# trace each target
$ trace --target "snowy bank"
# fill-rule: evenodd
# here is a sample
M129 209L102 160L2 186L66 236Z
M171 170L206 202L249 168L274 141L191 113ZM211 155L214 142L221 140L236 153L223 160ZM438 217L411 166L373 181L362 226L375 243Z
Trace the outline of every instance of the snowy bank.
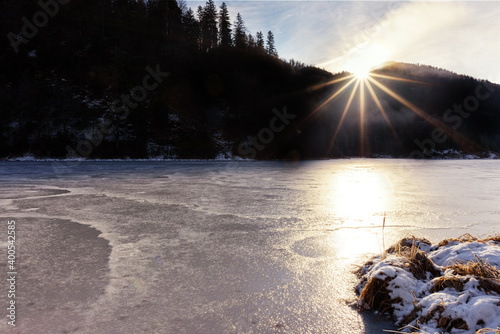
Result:
M16 157L0 158L0 161L29 162L235 162L244 162L255 161L251 159L241 158L237 156L230 156L222 154L219 154L215 159L191 159L169 158L158 157L140 158L125 158L105 159L95 158L93 159L80 157L78 158L41 158L30 155Z
M360 281L356 289L359 296L358 307L362 310L374 310L391 315L403 332L432 333L491 333L487 329L492 329L492 333L500 333L500 236L483 239L477 239L467 234L457 239L447 239L436 245L432 245L427 239L405 238L387 250L383 256L377 256L363 266L359 271Z

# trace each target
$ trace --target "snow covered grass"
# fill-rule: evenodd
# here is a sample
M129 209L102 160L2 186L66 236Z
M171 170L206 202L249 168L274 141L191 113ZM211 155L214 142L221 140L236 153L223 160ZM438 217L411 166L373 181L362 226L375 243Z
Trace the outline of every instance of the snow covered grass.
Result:
M388 249L383 255L375 257L363 266L359 271L360 281L356 288L359 296L358 303L359 310L373 310L393 316L397 325L403 328L395 333L456 333L471 334L500 333L500 236L479 239L467 234L459 238L444 240L435 246L425 239L410 237L403 239Z

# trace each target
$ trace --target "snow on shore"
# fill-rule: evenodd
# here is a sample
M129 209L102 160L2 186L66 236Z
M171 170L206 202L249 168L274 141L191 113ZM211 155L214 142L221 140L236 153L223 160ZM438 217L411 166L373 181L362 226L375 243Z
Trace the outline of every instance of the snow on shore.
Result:
M226 147L213 159L179 159L169 154L154 154L160 152L163 147L149 145L148 150L150 153L148 158L144 158L136 159L132 158L104 159L96 158L90 159L82 157L76 158L61 158L37 157L32 154L27 154L23 156L8 157L0 158L0 161L35 161L39 162L48 161L252 161L252 159L243 158L232 154L228 143L218 140L219 145ZM451 150L435 151L429 152L427 158L431 160L476 160L480 159L485 160L493 160L500 159L500 155L497 153L488 152L481 155L473 155L450 149ZM380 155L374 154L371 158L380 159L406 159L403 157L399 157L387 155ZM348 157L351 158L362 158L360 157Z
M364 265L359 272L361 279L356 289L359 296L358 305L362 310L374 310L392 315L404 332L430 333L455 333L472 334L487 328L500 329L500 236L480 240L466 234L458 239L448 239L434 246L426 239L406 238L390 248L384 255L376 257Z
M64 159L52 158L38 158L34 156L30 155L0 159L0 161L30 162L98 162L170 162L174 161L187 162L203 162L212 161L221 162L244 161L252 161L251 159L247 159L234 156L228 156L223 154L219 154L216 158L212 159L188 159L166 158L161 157L139 158L131 158L109 159L89 159L81 157L81 158Z

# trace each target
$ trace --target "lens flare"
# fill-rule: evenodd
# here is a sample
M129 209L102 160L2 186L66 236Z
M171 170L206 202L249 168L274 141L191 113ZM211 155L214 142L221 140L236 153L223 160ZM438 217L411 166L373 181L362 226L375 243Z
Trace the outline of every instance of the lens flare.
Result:
M389 53L387 48L379 44L372 44L367 46L360 45L362 46L357 47L351 60L347 63L346 67L348 72L352 73L357 79L362 80L366 79L370 76L370 72L380 66L384 63L389 60Z
M359 117L360 121L359 128L359 148L362 156L369 155L369 142L367 137L368 123L365 124L366 116L366 106L367 100L371 99L375 104L398 142L400 141L399 137L387 114L379 98L376 93L384 93L391 98L397 101L433 126L442 129L444 133L454 140L462 146L473 145L475 144L435 118L425 111L414 105L394 91L390 89L381 82L385 80L393 81L397 81L402 83L435 86L430 83L385 75L371 71L373 71L383 68L387 63L387 50L377 46L373 46L363 51L373 51L370 58L370 52L365 52L351 61L348 70L351 74L320 85L322 87L349 80L348 82L335 91L312 112L304 121L321 110L344 91L346 91L354 82L354 86L351 89L348 100L331 139L327 155L331 153L335 146L335 142L353 102L356 95L359 97ZM365 89L370 93L365 95Z
M368 78L370 74L370 69L360 68L353 71L354 76L359 80L363 80Z

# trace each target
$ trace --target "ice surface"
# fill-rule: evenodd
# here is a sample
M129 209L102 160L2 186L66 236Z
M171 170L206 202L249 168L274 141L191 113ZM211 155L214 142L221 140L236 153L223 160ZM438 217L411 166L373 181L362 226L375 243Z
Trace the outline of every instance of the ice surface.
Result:
M15 219L19 227L19 257L22 292L19 298L19 328L10 329L0 322L0 333L11 333L189 333L379 333L392 326L367 314L361 316L351 305L357 299L353 291L357 279L354 272L366 259L407 234L413 234L436 241L470 232L478 236L496 233L499 219L500 161L451 161L359 160L347 160L294 163L268 162L54 162L0 162L0 219L6 224L7 219ZM384 234L381 229L384 212L387 218ZM71 249L70 255L61 258L63 252ZM72 240L75 248L63 240ZM80 287L71 294L71 286Z

